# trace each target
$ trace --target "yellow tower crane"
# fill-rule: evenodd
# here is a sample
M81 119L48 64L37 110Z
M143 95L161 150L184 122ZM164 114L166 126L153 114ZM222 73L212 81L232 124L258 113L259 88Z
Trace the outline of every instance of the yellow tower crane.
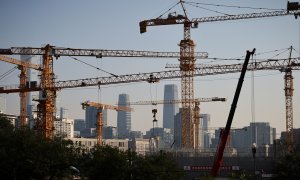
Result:
M194 139L193 135L194 135L193 131L194 117L193 113L194 105L191 101L194 97L194 86L193 78L195 74L195 56L194 52L195 48L195 44L190 35L190 28L197 28L199 23L220 21L235 20L254 18L271 17L276 16L295 15L296 19L300 12L300 7L298 3L292 3L288 2L287 6L287 10L280 11L276 11L257 13L246 14L232 15L209 17L197 18L189 19L187 15L186 10L184 6L184 0L180 0L177 4L181 4L184 14L185 15L177 15L169 14L167 18L162 18L160 17L153 19L141 21L139 24L140 28L140 33L145 33L147 29L147 26L153 26L168 25L183 24L184 30L184 38L179 42L180 50L180 55L179 62L180 60L181 82L182 110L182 146L188 149L195 148L193 145Z
M0 61L2 61L13 64L18 65L18 69L22 71L21 72L19 78L20 79L19 88L26 89L27 87L27 68L31 68L37 70L42 71L42 68L38 65L27 62L13 58L1 55L0 56ZM25 91L21 92L20 93L20 117L19 119L20 123L20 127L22 127L26 126L27 108L26 106L27 102L27 92Z
M103 115L102 110L105 109L109 109L119 111L129 111L127 112L133 111L133 109L127 106L116 106L105 104L93 102L87 101L82 103L81 102L82 108L82 109L86 109L86 107L91 106L89 107L94 107L97 109L98 109L97 115L96 130L97 141L97 145L102 145L103 139Z

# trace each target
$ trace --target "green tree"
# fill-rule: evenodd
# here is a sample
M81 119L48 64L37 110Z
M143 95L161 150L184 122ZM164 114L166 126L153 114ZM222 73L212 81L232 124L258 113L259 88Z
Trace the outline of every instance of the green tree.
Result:
M1 117L0 122L0 172L2 177L6 177L6 179L49 179L67 177L71 175L71 171L70 167L76 163L76 152L71 141L67 141L62 139L58 139L50 140L40 136L37 136L32 130L24 128L20 129L15 129L8 123L9 121L5 118Z
M276 175L275 179L300 179L300 148L299 145L293 153L289 153L287 154L277 161L276 166Z
M81 161L81 164L79 165L80 171L82 176L87 177L90 179L127 179L128 173L128 169L129 165L127 160L127 156L126 152L119 151L117 148L115 148L105 145L107 146L97 146L94 148L88 153L83 154Z

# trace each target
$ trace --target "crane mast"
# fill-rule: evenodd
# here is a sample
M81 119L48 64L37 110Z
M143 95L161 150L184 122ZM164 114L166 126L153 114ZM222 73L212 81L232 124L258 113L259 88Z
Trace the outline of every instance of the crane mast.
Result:
M292 45L290 48L289 61L289 63L286 69L284 70L285 72L284 78L285 82L285 89L284 87L285 93L285 97L286 115L286 131L287 135L286 140L287 148L288 152L292 152L294 147L293 138L293 100L292 102L294 88L293 87L293 80L292 71L290 65L291 56L292 52Z
M9 63L18 65L18 69L22 71L21 72L19 78L20 80L19 85L20 89L26 89L26 84L28 80L27 75L27 68L31 68L42 71L40 70L42 69L38 65L23 61L9 57L1 55L0 56L0 61L3 61ZM19 119L20 123L20 127L25 127L26 125L27 109L26 104L27 106L27 96L28 92L24 91L23 91L19 93L20 99L20 115Z
M97 116L96 127L97 145L102 145L103 143L103 115L102 110L105 109L109 109L119 111L133 111L133 109L129 107L125 106L116 106L105 104L93 102L87 101L82 103L81 102L82 108L82 109L86 109L87 106L94 107L97 109L98 109Z

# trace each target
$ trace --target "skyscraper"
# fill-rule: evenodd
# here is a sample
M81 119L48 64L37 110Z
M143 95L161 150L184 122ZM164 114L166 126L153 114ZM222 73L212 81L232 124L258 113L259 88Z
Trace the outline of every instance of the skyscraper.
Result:
M174 128L174 117L179 111L179 104L175 104L164 104L163 107L163 128L175 129ZM166 84L164 88L164 100L177 100L178 98L178 89L176 84Z
M210 133L208 127L209 129L210 123L210 114L200 114L200 125L199 136L201 132L202 134L201 138L203 138L203 143L198 147L203 148L201 147L205 148L209 148L211 143L210 141L211 141Z
M120 138L124 138L129 137L129 133L131 130L131 112L123 111L118 111L117 114L117 119L118 137ZM129 102L129 95L127 94L119 94L118 106L130 106Z
M99 110L95 107L87 106L86 109L85 113L85 117L86 127L87 129L96 128L97 114L97 113ZM107 126L107 109L103 109L102 111L103 115L102 114L103 121L103 125L106 126Z

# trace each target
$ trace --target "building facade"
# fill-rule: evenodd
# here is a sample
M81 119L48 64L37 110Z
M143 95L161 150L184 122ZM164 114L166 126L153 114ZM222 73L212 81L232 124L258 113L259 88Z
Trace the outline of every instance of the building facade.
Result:
M179 111L179 105L178 103L174 103L172 104L164 104L163 107L163 128L174 129L174 117ZM176 84L166 84L164 87L164 100L178 100L178 88Z
M117 114L117 123L118 137L121 139L128 138L131 130L131 112L125 111L118 111ZM127 94L119 94L118 105L119 106L130 106L129 95Z
M54 122L54 133L56 136L60 136L68 138L73 138L74 136L74 120L72 119L63 119L55 121Z

